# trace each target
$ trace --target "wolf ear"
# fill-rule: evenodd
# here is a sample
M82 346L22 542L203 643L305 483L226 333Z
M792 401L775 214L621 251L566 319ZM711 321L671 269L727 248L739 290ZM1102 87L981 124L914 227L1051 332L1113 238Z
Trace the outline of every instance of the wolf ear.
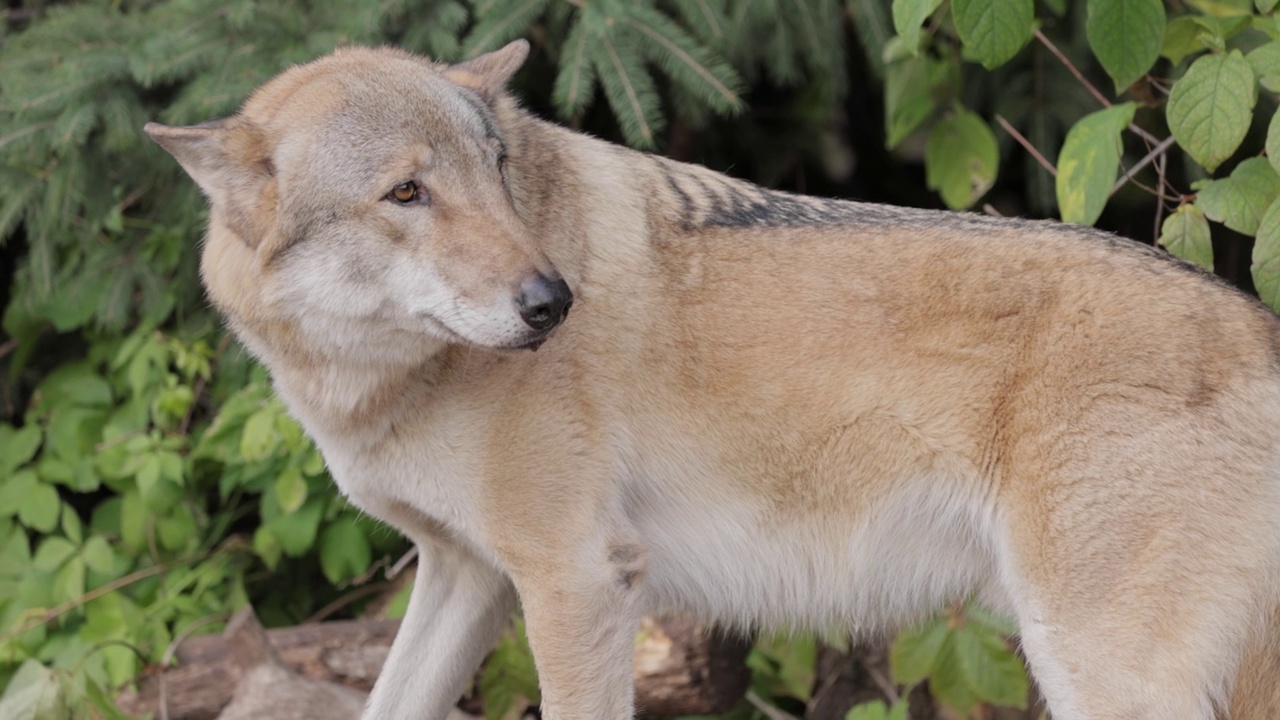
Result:
M264 210L274 190L274 178L267 147L261 132L243 117L233 117L185 127L173 127L151 122L143 130L156 142L173 155L210 200L215 212L221 212L226 223L247 245L256 245L263 233Z
M487 98L491 98L503 90L513 76L526 60L530 51L530 46L527 40L517 39L500 49L448 67L443 73L446 78L460 85L477 90Z

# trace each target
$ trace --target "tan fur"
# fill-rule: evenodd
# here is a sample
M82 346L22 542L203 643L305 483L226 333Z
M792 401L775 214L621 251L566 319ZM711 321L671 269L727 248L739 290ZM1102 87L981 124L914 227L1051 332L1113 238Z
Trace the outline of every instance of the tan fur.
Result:
M632 638L640 612L688 612L740 627L895 628L972 594L1019 621L1026 655L1056 720L1259 719L1280 717L1280 456L1280 324L1260 304L1153 250L1084 228L827 201L769 192L706 170L608 145L532 118L501 91L528 49L521 42L452 69L394 50L350 49L281 74L222 125L147 130L179 159L210 197L213 209L202 267L209 293L245 344L270 367L278 391L320 447L341 490L358 506L402 530L425 557L404 626L366 714L378 718L444 718L519 595L544 689L544 718L629 718ZM516 349L539 339L513 309L521 278L559 272L574 291L574 310L537 353ZM386 194L411 178L431 193L429 203L399 208Z

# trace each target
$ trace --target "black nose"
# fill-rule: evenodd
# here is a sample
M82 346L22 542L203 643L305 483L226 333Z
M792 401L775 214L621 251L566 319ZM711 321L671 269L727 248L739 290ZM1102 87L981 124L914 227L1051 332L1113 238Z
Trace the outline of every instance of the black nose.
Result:
M525 279L520 286L520 294L516 300L522 319L534 330L549 330L561 322L567 315L573 301L572 294L564 280L558 277L552 279L540 274Z

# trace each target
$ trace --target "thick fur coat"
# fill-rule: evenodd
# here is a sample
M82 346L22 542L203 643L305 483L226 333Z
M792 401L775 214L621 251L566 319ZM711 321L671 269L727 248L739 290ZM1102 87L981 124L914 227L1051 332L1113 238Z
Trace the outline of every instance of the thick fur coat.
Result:
M147 127L209 195L211 212L201 271L211 297L246 346L269 367L279 393L319 446L342 493L416 542L424 558L403 627L369 705L367 718L445 718L519 597L543 688L543 717L556 720L622 720L633 715L630 656L640 613L682 612L742 628L894 629L971 595L1017 620L1026 656L1055 720L1271 720L1280 716L1280 322L1258 302L1153 249L1081 227L832 201L785 194L569 132L523 112L503 89L528 52L523 42L453 67L393 50L351 49L284 72L255 93L236 117L188 128ZM563 278L574 299L539 300Z

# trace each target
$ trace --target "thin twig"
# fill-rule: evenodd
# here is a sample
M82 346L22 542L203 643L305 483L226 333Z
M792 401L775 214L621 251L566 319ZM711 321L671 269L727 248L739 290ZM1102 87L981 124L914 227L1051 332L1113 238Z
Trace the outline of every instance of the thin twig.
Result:
M1156 211L1153 235L1153 244L1157 244L1161 233L1163 214L1165 209L1163 202L1158 202ZM1161 155L1156 161L1156 165L1158 177L1158 185L1163 186L1166 182L1166 169L1167 155Z
M179 427L178 432L181 436L186 436L202 394L207 383L206 378L202 375L197 378L193 388L193 398L184 415Z
M1050 175L1056 178L1057 174L1056 168L1015 128L1005 119L1001 115L996 114L995 119L1000 126L1008 133L1026 150L1031 154Z
M766 702L757 694L753 691L749 690L745 696L749 703L753 705L757 710L771 720L800 720L795 716L790 714Z
M1165 153L1175 143L1175 138L1171 135L1158 143L1150 152L1134 165L1126 171L1124 175L1116 181L1108 196L1115 194L1139 172Z
M379 582L357 588L337 598L303 620L302 625L319 623L333 614L354 602L367 596L379 593L386 589L391 584L383 582Z
M864 665L864 667L873 681L881 691L892 704L897 704L901 698L892 682L877 668L870 665Z
M1035 37L1051 52L1104 108L1109 108L1113 105L1110 100L1089 81L1084 75L1038 28L1034 33ZM1127 128L1149 143L1154 144L1158 141L1153 135L1135 124L1130 123Z
M418 556L418 548L415 544L411 549L404 554L391 568L386 571L385 576L386 580L392 580L408 566L410 562L414 561Z
M1034 35L1076 78L1095 98L1103 107L1111 107L1112 104L1082 73L1040 30L1036 28Z
M1 646L33 629L49 622L64 614L98 598L142 580L168 571L176 567L198 561L203 558L196 557L184 561L158 565L136 571L92 590L79 597L65 602L44 612L33 621L27 621L0 637Z

